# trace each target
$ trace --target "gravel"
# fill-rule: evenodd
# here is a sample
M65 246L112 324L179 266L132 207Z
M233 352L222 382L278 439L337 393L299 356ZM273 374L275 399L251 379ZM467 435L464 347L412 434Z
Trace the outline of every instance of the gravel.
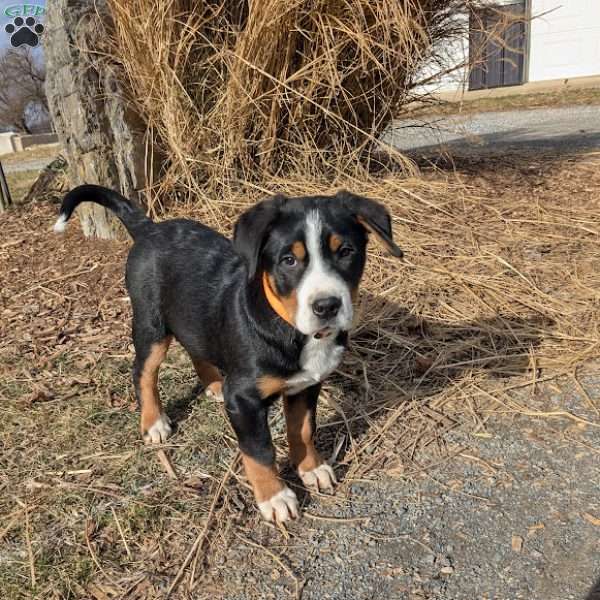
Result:
M414 479L390 479L374 482L351 482L343 500L336 507L320 500L309 500L306 510L339 518L367 517L362 523L313 521L306 517L292 527L290 546L278 550L297 577L305 582L302 600L434 599L439 600L558 600L595 598L590 590L600 576L600 528L585 517L600 518L600 428L565 419L533 418L514 414L511 418L492 418L481 436L466 430L455 430L448 441L452 458ZM563 382L560 393L555 386L539 387L536 400L528 399L529 406L540 411L554 410L559 406L586 419L594 420L588 401L574 388ZM240 548L240 566L229 565L229 572L240 578L238 590L248 590L244 583L251 567L253 591L226 597L238 600L257 597L257 589L265 599L274 593L273 581L266 566L248 565L249 555ZM595 404L600 404L600 375L585 379L583 383ZM294 543L295 527L305 528L301 546ZM265 532L272 548L278 534ZM432 454L430 461L439 463L439 455ZM293 589L288 579L288 593Z

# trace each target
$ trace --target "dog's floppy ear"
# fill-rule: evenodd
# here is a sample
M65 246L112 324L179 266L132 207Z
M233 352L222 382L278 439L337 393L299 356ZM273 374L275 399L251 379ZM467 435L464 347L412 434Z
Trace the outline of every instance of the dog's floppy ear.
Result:
M384 247L394 256L400 258L404 255L402 251L393 240L390 215L386 208L381 204L373 200L344 191L339 191L335 197L342 201L344 205L355 217L360 224L369 232L375 234Z
M284 195L277 195L270 199L262 201L243 213L235 224L233 243L235 250L245 259L248 269L248 281L252 280L256 274L261 250L269 230L279 214L280 208L287 199Z

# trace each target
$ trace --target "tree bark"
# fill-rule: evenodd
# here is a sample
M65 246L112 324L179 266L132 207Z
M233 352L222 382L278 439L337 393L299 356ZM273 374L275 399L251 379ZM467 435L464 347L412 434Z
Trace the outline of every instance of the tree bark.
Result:
M48 4L47 25L44 43L47 69L46 89L51 116L69 166L68 176L71 184L96 183L119 191L125 196L144 204L139 190L147 187L145 173L154 171L146 169L144 136L146 128L140 118L129 109L123 97L123 90L118 80L116 68L104 54L99 44L108 36L106 28L111 22L105 0L90 3L83 0L54 0ZM85 236L113 238L127 235L111 212L96 204L85 203L77 210Z

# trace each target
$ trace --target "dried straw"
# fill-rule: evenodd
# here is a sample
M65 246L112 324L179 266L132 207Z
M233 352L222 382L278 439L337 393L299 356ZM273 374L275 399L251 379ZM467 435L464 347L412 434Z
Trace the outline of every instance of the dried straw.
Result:
M276 177L296 173L307 179L343 176L361 179L374 168L380 167L382 145L378 140L402 107L415 99L416 86L423 78L423 65L437 65L436 73L447 68L444 45L464 32L469 19L456 19L458 11L468 11L478 3L467 0L346 0L237 2L108 0L114 21L113 59L120 64L131 102L145 123L154 152L168 158L148 201L154 208L158 198L181 196L210 205L213 217L218 221L231 193L255 185L259 188ZM386 148L386 161L410 171L412 164L392 148Z

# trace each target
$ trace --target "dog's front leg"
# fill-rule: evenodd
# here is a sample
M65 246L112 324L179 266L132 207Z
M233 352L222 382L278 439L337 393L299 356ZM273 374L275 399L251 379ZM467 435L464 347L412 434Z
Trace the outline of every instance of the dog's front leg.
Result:
M268 407L258 391L251 386L240 386L228 379L225 384L224 395L227 413L237 437L247 478L252 486L258 507L264 518L269 521L283 522L298 517L298 503L295 493L279 478L275 462L275 453L268 424Z
M316 428L316 407L321 385L317 384L306 389L296 395L284 397L284 410L286 419L290 461L298 470L298 474L307 487L315 487L320 491L333 492L334 486L337 482L332 468L324 462L314 445L313 439Z

